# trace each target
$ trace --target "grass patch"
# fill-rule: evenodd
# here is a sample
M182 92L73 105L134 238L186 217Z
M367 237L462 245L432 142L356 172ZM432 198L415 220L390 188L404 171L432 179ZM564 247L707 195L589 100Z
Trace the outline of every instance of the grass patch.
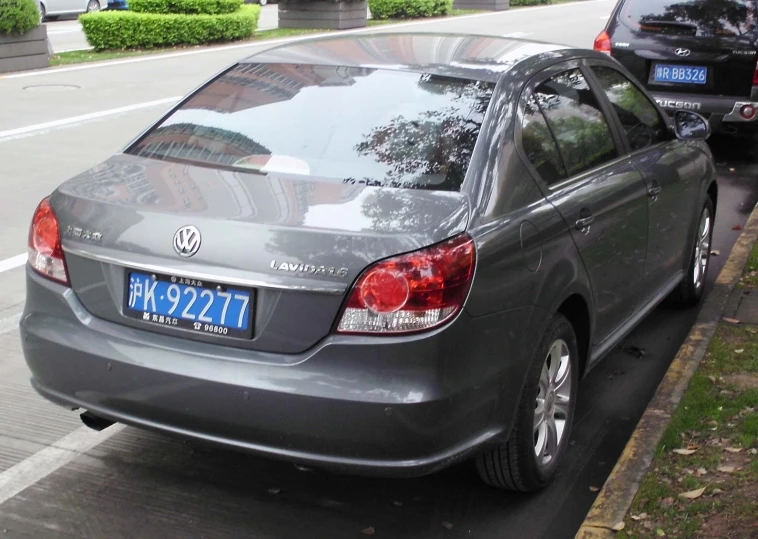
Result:
M743 381L758 380L758 328L721 323L704 358L657 449L653 465L638 491L625 523L625 529L618 534L618 538L642 538L663 536L688 538L698 536L741 537L755 525L758 502L758 389ZM679 495L705 487L704 493L695 499L686 499ZM689 455L676 454L674 450L695 450Z
M139 56L169 53L213 47L199 46L191 47L177 47L159 48L147 50L107 51L101 51L97 52L92 50L72 51L54 54L50 60L50 66L57 66L91 62L111 60ZM257 32L251 40L238 41L231 44L252 42L305 35L310 34L330 32L329 30L303 29L274 29Z
M740 286L747 288L755 288L758 284L758 244L752 251L746 267L745 272L740 281Z

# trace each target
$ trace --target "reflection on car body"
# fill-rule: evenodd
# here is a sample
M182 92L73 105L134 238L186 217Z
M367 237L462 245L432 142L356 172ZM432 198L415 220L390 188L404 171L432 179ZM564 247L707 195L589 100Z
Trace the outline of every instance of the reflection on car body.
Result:
M488 484L528 492L545 486L553 476L568 443L580 378L667 296L685 306L697 304L704 290L718 190L705 118L682 111L673 123L623 66L599 52L496 37L443 34L378 34L300 41L264 51L231 66L194 91L121 152L68 181L40 203L32 221L22 342L35 389L55 403L84 410L84 421L99 428L114 422L222 443L278 458L351 472L408 475L429 473L471 456ZM71 229L97 231L98 243L70 233Z

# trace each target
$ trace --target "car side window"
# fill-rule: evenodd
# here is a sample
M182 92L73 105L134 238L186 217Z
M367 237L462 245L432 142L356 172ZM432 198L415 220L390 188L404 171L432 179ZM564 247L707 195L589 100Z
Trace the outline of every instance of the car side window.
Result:
M555 75L536 88L534 96L547 120L554 135L567 170L567 175L572 176L594 168L614 159L618 156L609 125L592 90L579 69L573 69Z
M625 76L621 72L609 67L596 66L592 68L603 90L612 104L619 118L627 137L632 151L636 151L669 139L667 127L663 119L655 107L645 95Z
M521 143L528 159L543 180L549 185L556 183L566 178L566 172L556 143L546 121L534 96L530 95L524 111L524 116L521 129Z

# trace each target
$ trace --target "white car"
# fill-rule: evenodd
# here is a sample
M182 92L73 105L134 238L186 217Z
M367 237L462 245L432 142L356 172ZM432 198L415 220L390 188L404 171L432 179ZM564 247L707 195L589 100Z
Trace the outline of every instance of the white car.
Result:
M75 15L97 11L107 8L108 0L38 0L42 21L53 19L65 15Z

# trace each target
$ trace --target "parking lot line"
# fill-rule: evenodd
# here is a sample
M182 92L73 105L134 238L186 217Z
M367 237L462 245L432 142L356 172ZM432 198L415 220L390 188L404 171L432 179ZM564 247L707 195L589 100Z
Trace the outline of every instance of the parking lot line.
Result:
M4 260L0 260L0 273L19 267L25 264L27 259L27 254L22 254Z
M115 424L102 431L94 431L86 427L81 427L46 448L41 450L0 474L0 505L67 464L77 457L85 453L105 441L125 428L124 425Z
M183 96L175 96L173 97L121 107L53 121L4 131L0 131L0 142L7 140L28 136L47 131L51 129L80 124L89 121L105 117L134 111L155 106L174 103L180 100Z

